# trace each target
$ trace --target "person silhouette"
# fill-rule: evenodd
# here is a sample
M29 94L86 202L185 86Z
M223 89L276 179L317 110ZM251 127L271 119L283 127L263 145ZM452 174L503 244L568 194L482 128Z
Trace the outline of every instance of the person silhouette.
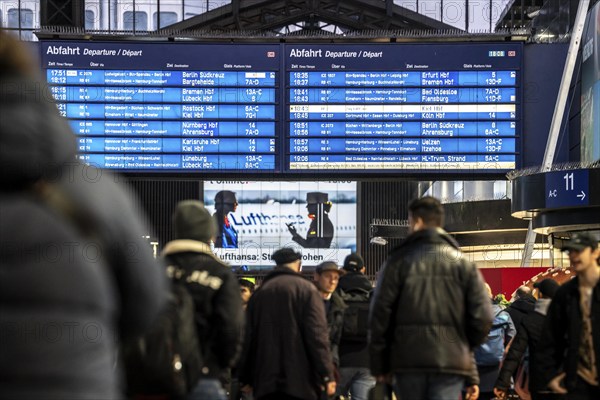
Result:
M238 205L235 193L227 190L221 190L215 196L215 207L216 211L213 216L218 226L218 230L214 245L217 248L238 248L238 241L237 232L228 217L229 213L234 212Z
M321 192L309 192L307 195L307 204L308 216L311 221L306 238L301 237L292 223L286 225L289 231L292 235L292 240L299 244L305 248L329 248L333 239L334 233L334 228L333 224L329 218L328 214L332 207L332 203L328 201L328 194Z

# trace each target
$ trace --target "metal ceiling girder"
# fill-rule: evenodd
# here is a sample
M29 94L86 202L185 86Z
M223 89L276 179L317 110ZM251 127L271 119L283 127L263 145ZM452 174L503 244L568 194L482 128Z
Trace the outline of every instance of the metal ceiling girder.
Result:
M358 30L379 29L433 29L446 30L455 28L436 20L394 4L389 0L383 1L375 0L235 0L229 4L212 10L168 27L170 29L183 31L188 30L271 30L283 27L306 20L307 14L324 22L336 24L342 28ZM274 18L267 21L265 16L270 16Z

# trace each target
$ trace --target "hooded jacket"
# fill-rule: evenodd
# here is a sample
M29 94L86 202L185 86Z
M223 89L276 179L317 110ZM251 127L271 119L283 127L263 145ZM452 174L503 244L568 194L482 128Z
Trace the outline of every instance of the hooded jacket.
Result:
M526 361L529 375L529 384L528 386L530 393L534 393L543 392L546 388L543 375L540 374L537 361L539 354L538 344L543 328L548 306L550 305L551 299L544 299L537 300L534 311L523 318L521 328L517 330L517 333L503 361L501 370L498 376L495 386L506 391L510 386L512 376L522 362ZM524 360L526 352L529 354L528 359Z
M414 232L388 256L377 284L370 310L370 361L372 375L380 375L390 373L441 373L461 375L468 377L473 375L473 361L471 350L484 341L492 323L491 306L480 273L475 265L465 260L455 241L443 229L427 229Z
M523 318L533 312L535 305L536 301L533 296L528 296L516 299L506 310L510 316L518 332L520 328Z
M60 117L48 90L42 83L16 79L0 82L0 266L0 334L2 341L0 356L0 399L119 399L121 390L120 371L115 366L118 341L143 334L153 321L163 303L165 286L164 273L152 256L150 248L141 237L149 232L142 226L135 207L110 173L76 163L76 139L65 120Z

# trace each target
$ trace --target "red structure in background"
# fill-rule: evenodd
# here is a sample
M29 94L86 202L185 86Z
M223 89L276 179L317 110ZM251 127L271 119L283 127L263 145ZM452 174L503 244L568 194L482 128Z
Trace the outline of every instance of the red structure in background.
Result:
M522 268L516 267L514 268L480 268L480 269L486 282L490 285L494 296L501 293L504 294L507 299L510 300L513 292L519 287L536 275L548 271L549 268L531 267Z

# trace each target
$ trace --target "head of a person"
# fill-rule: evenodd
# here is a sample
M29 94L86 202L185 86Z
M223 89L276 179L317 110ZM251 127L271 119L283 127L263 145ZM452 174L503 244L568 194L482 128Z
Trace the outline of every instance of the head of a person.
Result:
M409 205L408 220L409 222L410 232L414 232L425 229L438 228L442 227L444 222L444 212L443 207L439 200L430 196L423 197L413 200Z
M317 266L315 270L314 279L315 282L320 291L324 293L329 294L333 293L336 289L339 282L340 276L346 273L344 269L340 269L337 263L333 261L325 261Z
M32 54L32 49L28 49L25 44L12 36L4 30L0 30L0 80L4 81L19 77L37 80L41 79L40 69L37 66Z
M534 288L536 288L538 292L538 298L552 299L559 288L560 285L554 280L550 278L548 278L541 281L534 283Z
M223 212L224 213L235 212L238 205L236 195L234 192L227 190L223 190L218 192L215 196L215 208Z
M293 270L300 273L302 257L301 253L295 251L291 248L287 247L283 247L272 254L271 258L275 262L277 267L285 267Z
M491 287L489 287L491 286L487 283L484 284L486 291L486 292L489 298L492 299L494 298Z
M363 258L357 253L353 252L346 257L343 264L343 269L348 272L359 272L364 274L366 270Z
M328 194L321 192L308 192L307 195L307 206L306 206L310 218L314 218L318 212L319 206L323 207L323 211L328 214L331 209L332 204L328 199Z
M531 296L531 288L527 287L529 286L521 286L516 290L515 295L516 299L523 299L528 297Z
M255 288L255 284L249 280L244 278L240 278L238 281L240 288L241 297L243 305L246 305L254 292Z
M0 28L0 103L1 107L0 126L0 192L24 190L44 178L55 180L61 176L60 169L67 163L75 163L78 147L76 138L67 121L59 115L52 93L43 79L39 65L35 60L33 47L21 42Z
M570 240L562 246L562 251L567 251L570 261L571 266L577 274L589 269L599 267L600 249L598 245L598 240L590 232L581 232L573 234Z
M208 244L215 237L217 229L214 220L204 206L202 202L195 200L186 200L178 203L172 218L175 239L185 239L199 241Z

